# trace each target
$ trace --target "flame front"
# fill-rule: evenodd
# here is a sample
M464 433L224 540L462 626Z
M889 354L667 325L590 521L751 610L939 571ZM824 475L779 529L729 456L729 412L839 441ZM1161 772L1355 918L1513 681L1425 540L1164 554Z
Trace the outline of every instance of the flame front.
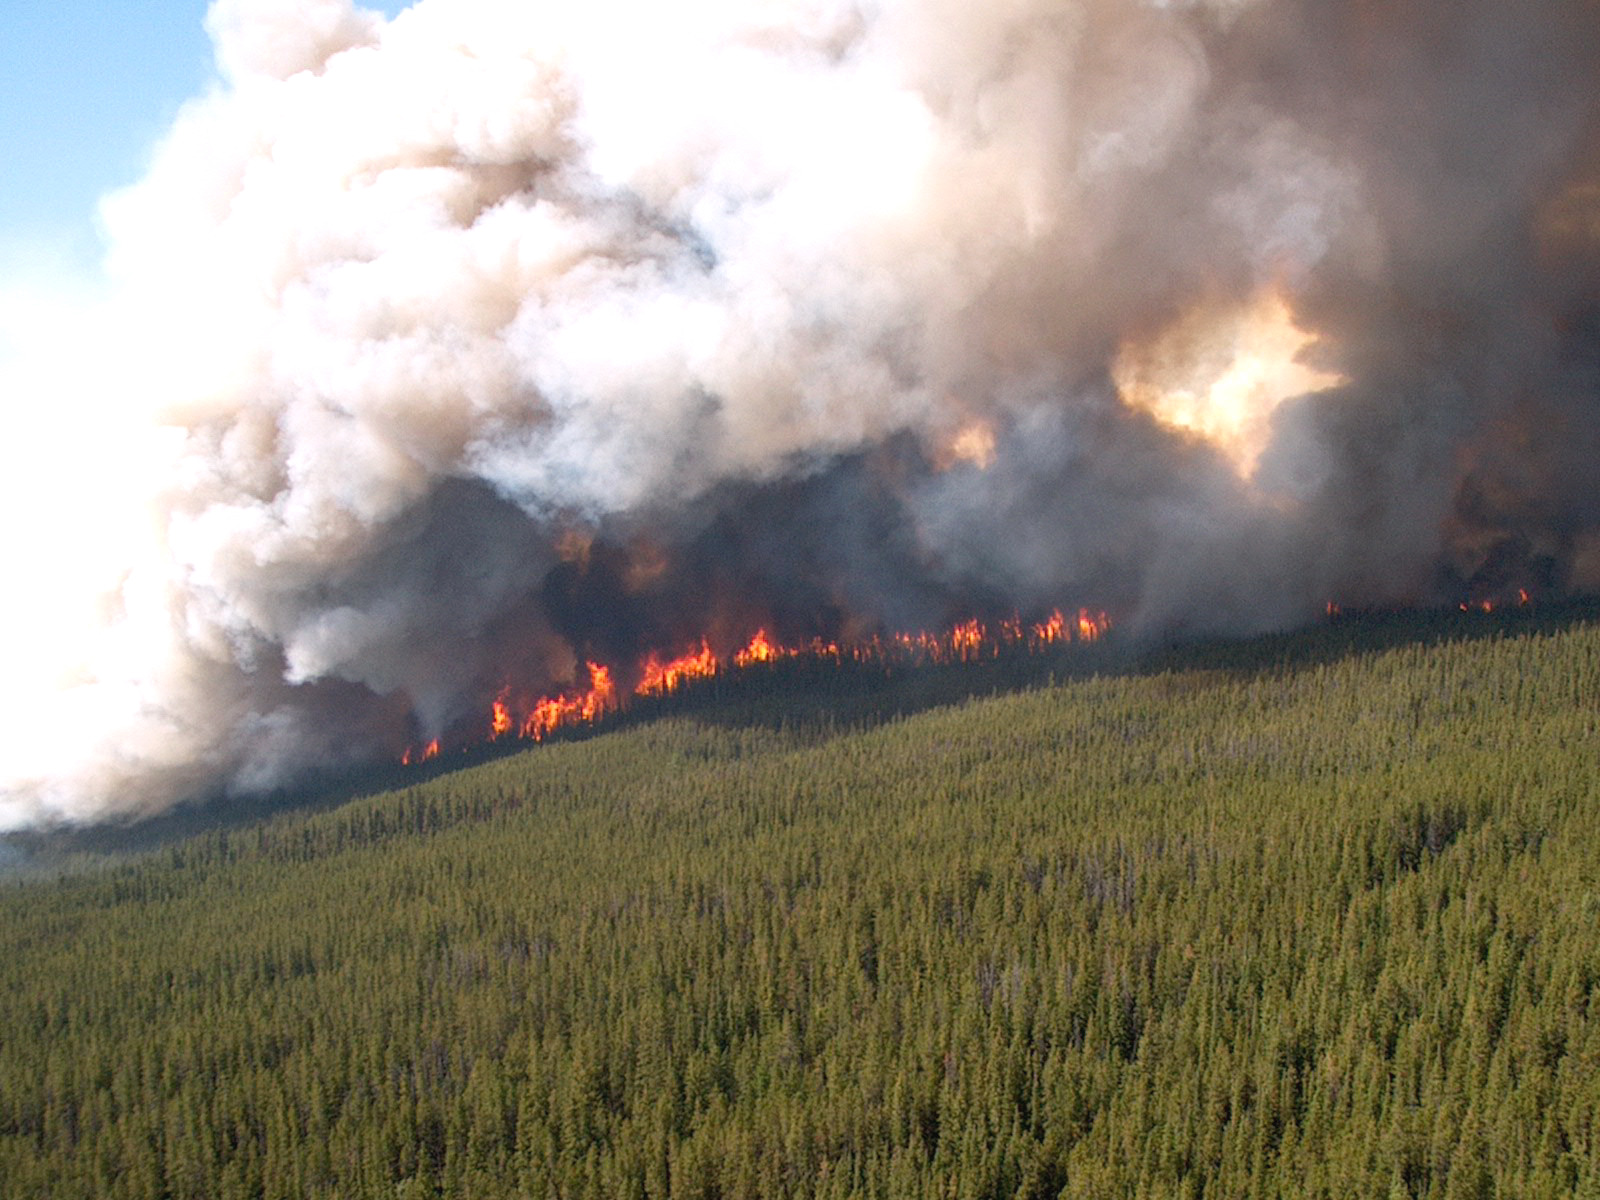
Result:
M668 694L677 690L688 680L712 676L718 672L719 662L708 643L702 639L698 649L662 664L654 654L650 655L643 668L643 676L634 693L642 696Z
M759 627L745 646L723 661L704 638L684 653L665 661L654 651L639 665L633 697L658 697L675 693L693 681L795 659L836 663L848 658L853 662L904 665L965 663L998 657L1005 651L1037 652L1053 646L1098 641L1112 625L1105 612L1081 607L1072 617L1057 609L1041 622L1027 624L1015 618L999 622L993 629L975 618L958 624L944 633L903 633L842 647L836 642L820 639L784 646ZM490 704L488 739L492 742L508 736L541 743L558 731L594 724L625 705L610 666L588 661L588 685L519 703L510 684ZM400 761L406 765L435 758L440 754L440 742L434 739L419 753L408 747Z
M490 733L491 740L497 739L512 730L513 725L509 710L505 701L505 694L493 701L491 710Z
M978 621L972 620L956 627L951 634L951 639L957 654L964 660L970 657L975 657L983 648L986 638L986 629Z
M761 663L768 663L788 655L770 641L764 629L758 629L747 646L733 657L735 666L742 669Z
M589 688L582 692L542 698L536 701L520 725L520 737L537 741L543 740L559 729L581 724L591 724L618 707L618 696L609 668L592 662L586 664L590 677Z
M436 738L427 743L419 754L413 747L408 746L401 758L402 765L409 766L419 762L426 762L436 758L440 755L441 744L440 740Z

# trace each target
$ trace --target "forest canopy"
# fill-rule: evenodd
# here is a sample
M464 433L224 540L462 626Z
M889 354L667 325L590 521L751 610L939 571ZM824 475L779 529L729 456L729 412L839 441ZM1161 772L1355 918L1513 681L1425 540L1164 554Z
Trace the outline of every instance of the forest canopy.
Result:
M1171 656L1157 669L1036 687L881 721L768 721L784 704L733 701L494 761L328 809L215 830L132 860L0 888L0 1190L8 1197L546 1197L1569 1196L1600 1188L1600 937L1600 628L1583 623L1465 640L1338 647L1334 630Z

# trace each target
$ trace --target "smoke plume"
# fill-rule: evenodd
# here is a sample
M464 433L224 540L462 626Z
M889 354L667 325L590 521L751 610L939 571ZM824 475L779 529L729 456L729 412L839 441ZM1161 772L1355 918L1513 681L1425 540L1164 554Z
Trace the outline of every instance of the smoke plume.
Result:
M762 625L797 636L847 636L1092 603L1135 632L1279 628L1339 604L1410 603L1600 587L1600 5L1584 0L690 0L419 0L391 22L341 0L216 0L209 13L219 80L181 112L141 183L106 200L108 296L35 314L5 356L14 432L4 465L14 528L1 826L142 814L221 789L260 789L477 723L502 685L560 686L590 657L620 665L703 636L726 646Z

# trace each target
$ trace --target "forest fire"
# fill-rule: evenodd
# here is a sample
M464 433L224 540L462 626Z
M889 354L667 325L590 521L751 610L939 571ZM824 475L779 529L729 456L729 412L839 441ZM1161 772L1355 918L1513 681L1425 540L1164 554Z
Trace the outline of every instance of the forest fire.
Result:
M653 650L635 667L631 688L619 688L611 667L587 661L588 685L519 702L509 684L490 705L487 740L544 741L557 732L594 724L625 707L631 698L658 698L676 694L694 682L772 667L782 662L797 661L913 666L975 663L1014 653L1035 654L1059 646L1099 642L1113 625L1104 610L1080 608L1070 613L1057 609L1035 623L1012 618L989 624L975 618L955 624L943 632L898 633L844 645L820 638L786 645L761 626L734 654L721 656L705 637L670 659ZM1514 602L1483 599L1460 603L1459 608L1466 613L1492 613ZM435 739L420 753L408 748L401 762L406 766L438 757L441 743ZM1330 600L1326 605L1326 618L1336 621L1344 615L1343 605ZM1523 608L1533 603L1529 591L1518 588L1514 604Z
M1198 0L1176 3L531 5L492 0L371 6L336 0L217 0L215 79L153 137L145 171L106 202L104 279L4 278L21 326L0 329L0 387L23 406L3 447L18 574L4 628L27 632L8 661L0 829L141 818L214 794L271 795L361 763L535 737L741 669L823 673L877 660L954 663L1099 637L1083 597L1112 609L1121 643L1279 632L1343 604L1345 620L1421 606L1487 626L1519 604L1600 594L1600 386L1600 6L1563 0L1508 4Z
M741 669L761 663L771 662L781 657L787 656L788 652L772 644L763 628L758 630L746 648L737 653L734 658L735 666Z
M643 696L668 694L677 690L688 680L709 677L717 673L720 661L703 638L697 649L664 663L660 662L655 654L651 654L644 664L642 677L635 689L635 694Z
M1467 613L1478 612L1489 615L1508 604L1491 598L1483 598L1475 600L1461 602L1458 606L1461 612ZM1532 596L1526 588L1517 588L1515 605L1520 608L1526 608L1532 604Z
M589 689L577 694L540 698L519 726L519 736L539 742L557 729L578 723L591 723L617 707L617 693L609 669L591 661L587 666L590 677ZM490 728L496 729L503 704L497 700ZM492 735L498 737L503 730Z
M1536 605L1534 595L1527 587L1517 587L1508 591L1503 590L1490 595L1475 596L1440 606L1442 610L1457 611L1468 616L1485 616L1515 610L1530 610ZM1357 619L1375 612L1412 612L1421 611L1412 606L1396 609L1353 608L1347 613L1345 605L1329 599L1324 606L1325 619L1329 622L1338 622L1349 617Z
M977 662L1011 652L1036 653L1055 646L1099 641L1112 626L1105 611L1082 608L1069 615L1057 609L1039 623L1027 624L1013 618L990 627L976 618L960 623L943 633L904 633L842 647L836 642L816 639L788 646L773 639L764 628L757 629L746 645L729 657L718 656L705 637L683 654L664 660L653 651L636 670L638 678L629 695L640 698L668 696L694 681L769 667L786 659L908 666ZM487 732L490 743L507 738L541 742L558 731L593 724L624 706L625 698L615 682L611 667L588 661L588 686L518 703L509 684L491 704ZM408 747L402 759L403 766L430 760L439 755L440 743L434 739L420 755Z
M426 762L437 758L440 752L441 744L439 739L432 739L419 752L408 746L402 757L402 765L407 766L417 763Z

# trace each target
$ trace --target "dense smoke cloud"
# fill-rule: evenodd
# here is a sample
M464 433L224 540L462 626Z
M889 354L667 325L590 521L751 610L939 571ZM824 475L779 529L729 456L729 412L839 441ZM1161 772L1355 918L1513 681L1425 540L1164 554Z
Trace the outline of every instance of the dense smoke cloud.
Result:
M1327 603L1423 603L1521 585L1545 592L1600 586L1600 412L1600 6L1573 0L1365 0L1000 0L420 1L389 23L342 0L217 0L210 12L220 83L184 110L141 183L106 202L111 299L52 327L48 371L10 363L14 407L53 413L14 453L50 462L55 487L92 494L94 520L12 485L27 525L13 637L29 651L10 722L0 826L145 812L221 788L261 788L474 722L506 681L558 686L590 655L621 664L690 638L741 639L757 624L837 636L1093 602L1133 630L1258 629L1306 619ZM70 579L31 559L72 545Z

